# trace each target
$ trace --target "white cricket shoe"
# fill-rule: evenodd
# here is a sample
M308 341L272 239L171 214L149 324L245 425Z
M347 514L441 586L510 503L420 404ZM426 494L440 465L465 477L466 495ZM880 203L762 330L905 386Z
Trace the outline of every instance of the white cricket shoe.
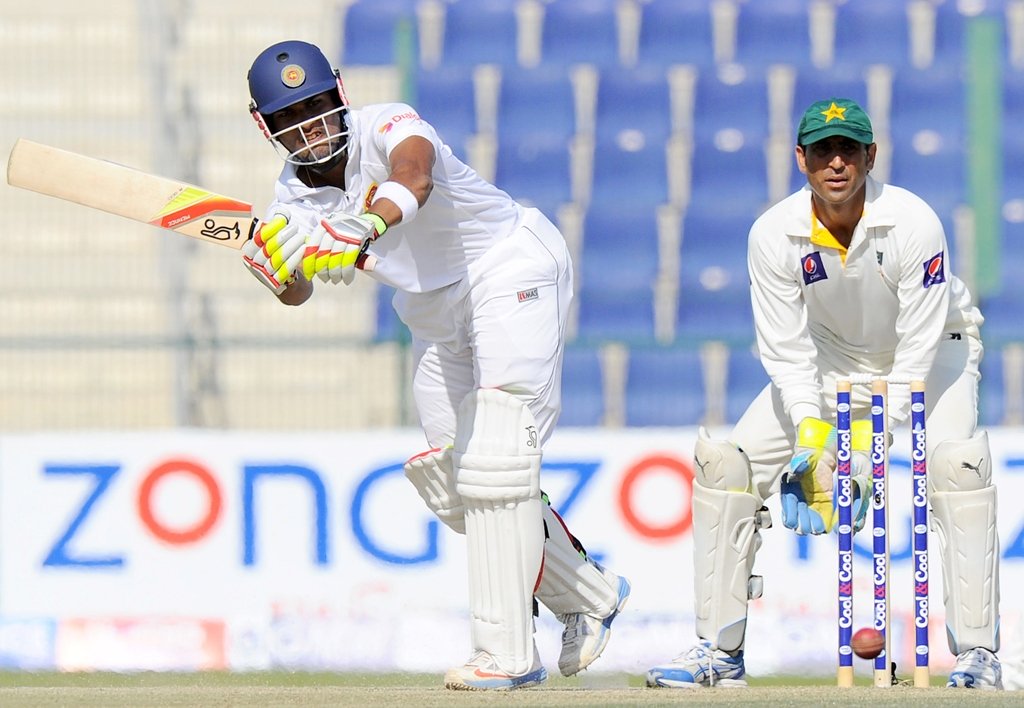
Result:
M599 657L607 645L610 638L610 628L613 621L625 606L631 591L631 585L625 577L615 576L618 587L618 600L614 609L607 617L598 618L582 613L561 614L559 618L565 625L562 636L562 649L558 664L561 674L566 677L571 676L585 669ZM602 567L601 571L607 575L613 575Z
M987 690L1003 690L1001 663L994 653L984 648L979 647L960 653L957 657L957 662L949 677L947 687L972 688Z
M698 688L703 686L738 687L746 687L743 652L734 657L723 651L712 648L710 642L702 640L687 652L666 664L654 667L647 672L646 679L647 685L651 687L686 688Z
M537 685L546 680L547 674L535 649L533 667L522 675L510 674L499 666L492 655L483 651L477 651L464 666L450 669L445 676L444 682L447 689L456 690L488 690L505 691Z

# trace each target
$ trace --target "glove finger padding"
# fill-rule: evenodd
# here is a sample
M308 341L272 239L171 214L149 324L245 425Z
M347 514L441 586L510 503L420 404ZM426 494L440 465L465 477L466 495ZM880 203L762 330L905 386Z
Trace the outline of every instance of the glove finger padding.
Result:
M257 279L276 294L280 294L292 279L299 260L293 257L305 240L297 237L298 226L289 222L288 214L277 213L268 221L262 222L252 238L244 244L242 250L243 260L246 266Z
M378 233L373 222L365 218L348 214L338 213L321 220L320 225L314 234L307 239L307 246L302 259L304 275L310 280L315 273L324 282L351 284L354 279L355 269L359 256Z

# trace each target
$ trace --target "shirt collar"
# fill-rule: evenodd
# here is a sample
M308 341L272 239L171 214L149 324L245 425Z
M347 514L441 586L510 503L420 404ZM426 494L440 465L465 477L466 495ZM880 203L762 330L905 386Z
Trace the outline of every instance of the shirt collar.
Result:
M866 181L866 194L864 211L860 225L866 228L895 225L896 208L890 191L884 187L886 186L869 175ZM793 195L785 216L784 228L787 235L810 239L812 226L811 221L811 189L805 185L803 189Z

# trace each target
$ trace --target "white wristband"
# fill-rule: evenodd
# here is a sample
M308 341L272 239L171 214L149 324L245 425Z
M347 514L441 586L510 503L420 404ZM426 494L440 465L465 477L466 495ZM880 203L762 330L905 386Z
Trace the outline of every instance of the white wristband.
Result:
M400 210L402 214L401 224L412 221L418 211L419 205L415 195L405 186L397 182L388 180L379 185L374 195L374 200L385 198L393 202Z

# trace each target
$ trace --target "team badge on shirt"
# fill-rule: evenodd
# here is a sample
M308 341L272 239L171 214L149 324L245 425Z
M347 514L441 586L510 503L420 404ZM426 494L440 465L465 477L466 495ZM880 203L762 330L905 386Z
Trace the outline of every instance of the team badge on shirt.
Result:
M802 257L801 262L801 266L804 284L809 285L820 280L824 280L828 277L821 259L820 252L815 251Z
M940 252L923 262L924 273L923 278L923 288L927 288L933 285L946 282L944 274L944 252Z

